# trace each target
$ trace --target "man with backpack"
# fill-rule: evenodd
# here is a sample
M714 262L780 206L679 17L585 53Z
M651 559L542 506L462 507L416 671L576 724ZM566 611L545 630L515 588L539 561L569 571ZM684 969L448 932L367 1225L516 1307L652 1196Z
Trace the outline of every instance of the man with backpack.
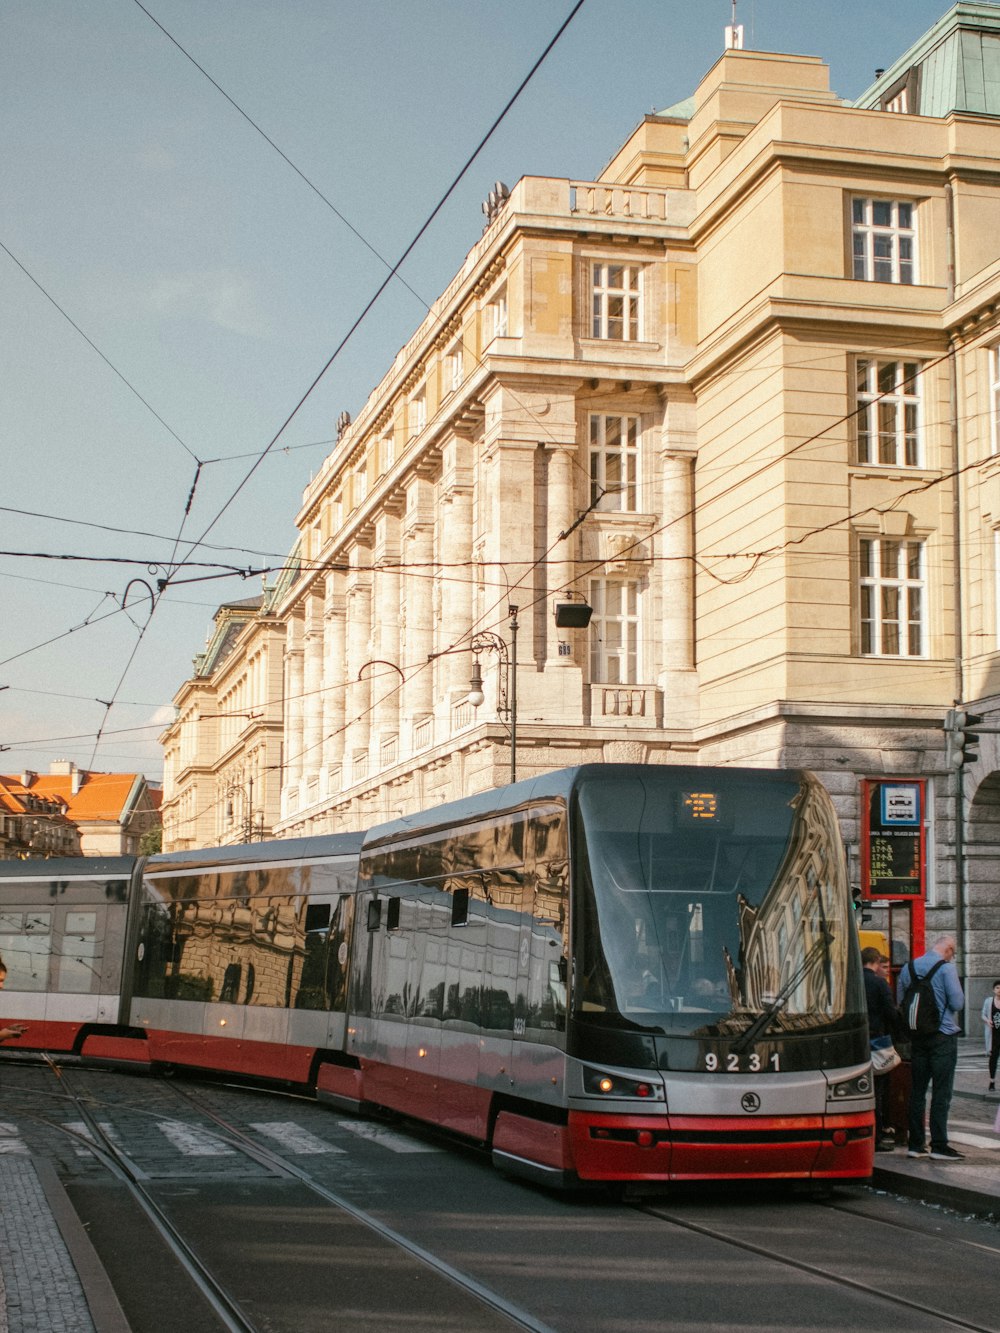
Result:
M957 949L954 935L944 934L936 939L929 952L905 965L899 975L897 991L902 1019L910 1034L912 1084L909 1111L908 1158L928 1158L942 1162L964 1161L964 1155L949 1145L947 1124L958 1054L959 1015L964 1007L965 999L954 961ZM928 1152L924 1127L928 1086L931 1088L930 1126L931 1144Z

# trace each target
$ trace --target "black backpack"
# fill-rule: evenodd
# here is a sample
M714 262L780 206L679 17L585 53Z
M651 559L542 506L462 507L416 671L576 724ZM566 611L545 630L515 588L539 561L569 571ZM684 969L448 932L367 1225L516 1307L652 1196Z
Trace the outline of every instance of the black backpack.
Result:
M900 1008L904 1025L912 1037L924 1038L936 1035L940 1029L941 1013L930 981L946 960L941 958L922 977L917 973L913 963L908 964L910 978L903 995Z

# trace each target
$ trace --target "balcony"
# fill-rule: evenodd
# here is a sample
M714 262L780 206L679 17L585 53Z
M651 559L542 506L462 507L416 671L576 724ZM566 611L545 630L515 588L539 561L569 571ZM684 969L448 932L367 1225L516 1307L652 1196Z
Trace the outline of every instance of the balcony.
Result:
M587 719L588 725L599 726L611 724L640 728L663 727L663 692L652 685L592 684L589 688L590 715Z

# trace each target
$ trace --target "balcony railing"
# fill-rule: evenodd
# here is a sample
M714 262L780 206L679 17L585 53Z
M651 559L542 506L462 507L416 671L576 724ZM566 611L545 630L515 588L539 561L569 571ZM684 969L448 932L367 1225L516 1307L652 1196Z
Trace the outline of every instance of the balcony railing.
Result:
M663 692L654 686L642 685L626 685L594 684L590 686L591 725L599 725L612 720L620 724L650 727L663 725Z
M628 219L661 221L668 221L668 190L664 188L624 186L590 182L576 182L570 181L570 209L572 213Z

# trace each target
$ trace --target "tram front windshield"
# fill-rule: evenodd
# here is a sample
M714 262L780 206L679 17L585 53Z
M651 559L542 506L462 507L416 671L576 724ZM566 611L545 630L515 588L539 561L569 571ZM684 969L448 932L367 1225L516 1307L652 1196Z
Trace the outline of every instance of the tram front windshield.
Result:
M700 778L696 771L662 769L635 775L584 778L579 788L576 821L577 936L573 1009L578 1021L619 1022L674 1034L735 1037L755 1026L772 1034L826 1027L857 1007L859 982L848 945L851 907L839 831L828 793L811 776L713 771Z

